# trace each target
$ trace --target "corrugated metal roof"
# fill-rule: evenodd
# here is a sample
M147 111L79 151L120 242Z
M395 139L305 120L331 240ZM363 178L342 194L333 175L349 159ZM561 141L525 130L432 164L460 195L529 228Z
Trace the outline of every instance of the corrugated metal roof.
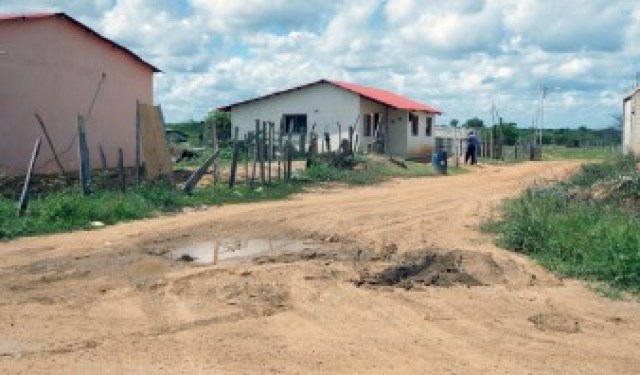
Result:
M243 104L282 94L288 92L301 89L321 83L328 83L342 89L380 103L397 109L401 109L417 111L422 111L434 114L442 114L442 112L434 107L413 101L409 99L388 91L346 82L322 79L317 81L258 97L238 102L219 108L219 110L228 111L232 108Z
M431 106L416 102L407 98L388 91L356 84L346 82L329 80L329 82L337 86L360 95L367 98L384 104L397 109L401 109L419 111L436 114L441 114L441 111Z
M16 14L0 14L0 22L5 21L25 21L56 17L67 21L71 23L103 41L104 41L122 51L137 61L147 66L154 72L161 72L161 70L147 62L127 48L101 35L87 26L78 21L66 14L61 12L56 13L38 13Z

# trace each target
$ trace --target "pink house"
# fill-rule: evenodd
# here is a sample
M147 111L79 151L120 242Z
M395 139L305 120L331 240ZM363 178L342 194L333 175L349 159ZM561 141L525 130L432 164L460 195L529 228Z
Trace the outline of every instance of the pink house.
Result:
M26 169L36 138L42 137L42 144L36 168L36 173L48 173L58 171L53 156L35 116L37 112L44 122L56 150L65 169L70 171L77 170L77 118L80 113L86 120L86 131L93 168L100 166L99 145L104 149L109 165L115 166L118 148L123 148L125 165L134 165L135 149L136 100L146 104L153 104L153 74L161 71L126 48L102 36L64 13L0 15L0 169L18 173Z

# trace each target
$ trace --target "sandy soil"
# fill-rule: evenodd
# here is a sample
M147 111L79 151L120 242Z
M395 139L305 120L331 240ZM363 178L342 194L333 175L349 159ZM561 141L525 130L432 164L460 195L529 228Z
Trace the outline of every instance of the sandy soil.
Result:
M598 296L577 281L557 279L522 256L495 248L490 237L479 232L478 224L491 213L496 204L537 180L565 177L577 164L566 162L547 162L476 169L465 175L393 181L373 187L323 187L282 201L209 208L91 231L21 239L0 244L0 373L149 374L363 373L442 374L490 373L635 374L640 370L640 304L628 301L614 301ZM257 239L292 242L301 248L285 255L266 254L248 261L223 261L206 267L175 259L175 249L205 241L248 243Z

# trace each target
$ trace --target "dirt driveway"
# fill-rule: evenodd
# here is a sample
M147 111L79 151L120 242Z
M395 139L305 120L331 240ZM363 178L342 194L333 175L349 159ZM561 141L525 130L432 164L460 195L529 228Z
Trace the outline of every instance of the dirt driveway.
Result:
M321 187L283 201L215 207L90 231L22 239L0 244L0 373L146 374L371 373L426 374L480 373L637 374L640 368L640 303L607 300L592 293L577 281L557 279L521 256L495 248L490 237L479 232L477 227L501 199L512 196L534 180L565 177L577 164L568 162L546 162L476 169L465 175L394 181L371 187ZM199 265L198 261L217 259L217 264Z

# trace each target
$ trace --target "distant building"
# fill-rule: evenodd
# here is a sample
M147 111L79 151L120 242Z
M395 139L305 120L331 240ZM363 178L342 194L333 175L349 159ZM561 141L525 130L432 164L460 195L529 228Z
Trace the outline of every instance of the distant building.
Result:
M448 155L464 155L467 145L467 141L469 129L460 127L441 126L435 126L436 147L436 151L446 151Z
M623 153L626 154L631 153L640 154L640 87L639 86L623 99L623 140L622 145Z
M218 109L230 113L232 127L239 127L241 136L255 130L255 120L272 122L276 123L276 130L285 133L290 130L294 136L308 135L314 127L321 141L326 133L330 134L332 151L337 149L341 139L348 139L348 127L353 127L358 152L382 152L400 156L411 156L430 155L435 145L434 126L434 118L442 112L431 106L419 103L385 90L344 82L323 79L315 82L232 104Z
M36 138L42 137L42 144L36 170L40 173L55 172L57 167L53 160L53 155L34 114L41 116L63 165L68 171L77 170L78 155L76 138L78 115L85 116L87 138L93 167L100 166L99 145L103 147L110 165L115 165L118 148L123 148L125 165L134 165L135 145L136 99L145 104L153 104L153 74L160 71L126 48L107 39L63 12L19 15L0 15L0 134L0 168L19 171L26 169Z

